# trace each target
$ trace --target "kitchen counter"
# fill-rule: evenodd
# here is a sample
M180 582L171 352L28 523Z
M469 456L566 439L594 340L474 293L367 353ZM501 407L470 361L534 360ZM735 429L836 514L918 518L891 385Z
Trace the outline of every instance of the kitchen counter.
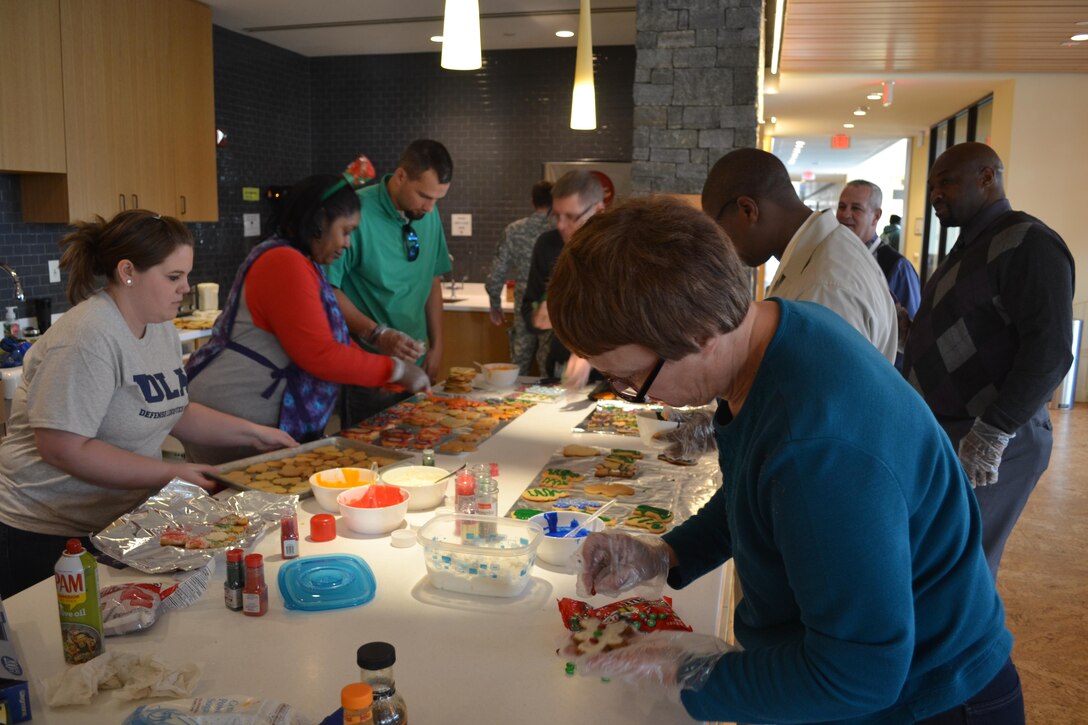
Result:
M442 287L444 298L444 309L448 311L471 312L483 312L488 313L490 309L490 302L483 283L477 283L467 282L462 287L459 282L456 291L451 294L449 283L443 283ZM512 313L514 309L513 301L505 299L505 290L501 304L504 313Z
M681 706L620 683L564 674L564 660L554 653L566 638L556 599L576 596L574 575L538 562L528 593L514 600L449 595L436 602L427 583L422 547L392 548L389 537L351 534L338 521L338 538L328 543L308 542L309 518L320 510L312 497L300 503L301 555L349 552L363 557L375 572L376 598L361 607L312 613L285 610L275 581L281 560L276 532L269 532L254 550L265 555L266 581L270 582L269 613L258 619L225 609L222 596L223 566L218 567L206 596L187 609L165 612L151 630L107 639L109 650L158 655L170 663L203 662L205 668L193 696L245 695L287 702L314 723L338 708L340 687L358 679L355 648L372 640L388 641L397 648L396 683L407 702L412 722L490 724L583 722L628 724L690 721ZM90 706L47 709L41 682L64 670L53 580L46 580L6 601L8 634L16 643L32 680L33 721L60 725L120 721L140 703L123 701L101 692ZM571 428L585 416L592 404L581 397L572 407L554 403L533 407L467 456L468 463L499 462L499 508L507 511L554 451L570 441L606 446L642 447L638 438L572 433ZM668 591L680 616L698 632L719 634L724 572L721 568L681 591ZM164 579L99 566L102 583ZM437 464L452 470L466 459L439 455ZM409 513L411 526L420 527L434 512ZM609 599L594 597L594 607Z

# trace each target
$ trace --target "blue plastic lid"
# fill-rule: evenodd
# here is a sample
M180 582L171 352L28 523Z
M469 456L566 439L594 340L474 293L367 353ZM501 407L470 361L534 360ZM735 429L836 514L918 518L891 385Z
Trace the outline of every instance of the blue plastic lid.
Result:
M286 608L305 611L320 611L358 606L369 602L375 596L376 582L369 565L359 556L348 554L298 558L280 567L278 575L278 585Z

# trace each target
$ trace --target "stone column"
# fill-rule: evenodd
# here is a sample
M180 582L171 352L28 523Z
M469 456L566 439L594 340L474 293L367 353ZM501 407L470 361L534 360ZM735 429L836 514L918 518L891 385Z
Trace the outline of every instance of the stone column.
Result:
M759 79L763 64L763 0L637 0L637 19L632 186L635 193L658 192L699 194L712 164L725 153L737 148L757 146L758 138L757 110Z

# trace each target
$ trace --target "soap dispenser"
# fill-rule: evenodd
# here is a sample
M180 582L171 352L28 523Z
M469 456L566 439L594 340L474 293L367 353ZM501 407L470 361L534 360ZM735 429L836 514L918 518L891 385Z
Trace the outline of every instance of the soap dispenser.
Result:
M21 331L15 313L15 306L7 306L4 320L4 333L6 337L9 336L15 338L19 338Z

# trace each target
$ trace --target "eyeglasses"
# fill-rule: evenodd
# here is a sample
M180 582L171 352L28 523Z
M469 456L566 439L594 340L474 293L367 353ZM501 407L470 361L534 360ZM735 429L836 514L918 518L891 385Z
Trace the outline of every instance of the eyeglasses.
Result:
M649 391L666 361L665 358L659 356L657 362L636 392L630 381L621 378L605 375L608 382L614 393L623 400L634 403L645 403Z
M418 258L420 251L420 245L419 238L409 222L403 225L402 230L402 236L408 261L413 262Z

